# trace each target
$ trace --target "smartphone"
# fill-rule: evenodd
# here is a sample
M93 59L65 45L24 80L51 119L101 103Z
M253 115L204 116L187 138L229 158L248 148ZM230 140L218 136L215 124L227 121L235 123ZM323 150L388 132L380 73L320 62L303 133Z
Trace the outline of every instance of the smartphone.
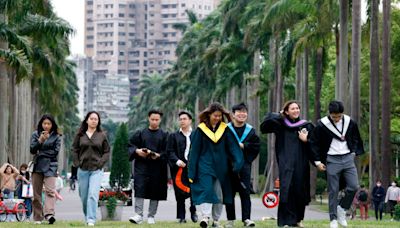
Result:
M309 132L308 131L306 128L302 128L301 131L301 132L305 134Z

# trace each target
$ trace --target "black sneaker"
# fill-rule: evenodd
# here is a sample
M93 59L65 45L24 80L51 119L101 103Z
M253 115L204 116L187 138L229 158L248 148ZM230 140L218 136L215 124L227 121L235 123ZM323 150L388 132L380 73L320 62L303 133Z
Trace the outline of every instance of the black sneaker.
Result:
M196 223L198 221L198 217L196 213L192 213L194 214L191 214L191 218L192 222Z
M56 219L55 220L54 216L52 216L48 218L48 221L50 225L55 223Z

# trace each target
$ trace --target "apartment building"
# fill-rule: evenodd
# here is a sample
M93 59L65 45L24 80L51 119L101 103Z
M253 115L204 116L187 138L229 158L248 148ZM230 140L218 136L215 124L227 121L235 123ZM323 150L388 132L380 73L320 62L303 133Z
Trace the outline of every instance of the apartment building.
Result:
M171 67L171 63L176 60L175 51L177 45L182 36L181 32L173 28L173 24L180 23L187 23L188 19L185 10L191 10L195 12L200 20L204 18L216 8L221 0L85 0L85 55L93 59L93 70L97 76L101 77L107 74L120 75L127 75L130 83L130 96L137 95L138 82L142 74L163 73Z

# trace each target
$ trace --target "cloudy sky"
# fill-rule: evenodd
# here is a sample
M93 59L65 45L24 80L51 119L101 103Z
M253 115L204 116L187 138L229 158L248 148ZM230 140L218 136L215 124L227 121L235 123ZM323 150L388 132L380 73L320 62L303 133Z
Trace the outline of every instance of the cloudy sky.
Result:
M54 9L58 16L64 19L70 23L75 30L75 34L71 38L71 50L72 54L79 54L83 55L84 49L84 0L51 0L53 5Z

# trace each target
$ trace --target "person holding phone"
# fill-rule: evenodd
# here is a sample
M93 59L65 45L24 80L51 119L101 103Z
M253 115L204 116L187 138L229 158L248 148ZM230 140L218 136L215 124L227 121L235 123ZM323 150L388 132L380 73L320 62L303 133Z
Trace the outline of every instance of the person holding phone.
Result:
M137 131L130 139L128 152L130 161L134 161L134 173L135 215L129 218L130 223L141 224L143 221L143 208L145 198L150 200L147 220L148 224L154 224L158 206L158 201L167 199L167 162L168 158L166 148L168 134L160 128L161 119L163 114L160 110L150 110L148 113L149 126L142 130Z
M34 131L31 138L30 153L36 156L35 158L32 176L32 181L34 196L32 204L34 216L34 220L36 224L41 224L43 219L47 220L49 224L53 224L56 221L55 216L55 206L56 198L55 198L57 170L58 166L58 161L57 157L61 146L61 139L58 131L58 127L53 117L49 114L45 114L41 118L38 124L36 132ZM42 193L43 187L45 190L44 208L42 204Z
M310 171L309 162L312 158L311 150L308 141L309 132L313 130L314 126L309 122L300 118L300 105L295 101L287 101L283 107L282 111L279 113L272 112L267 114L260 127L262 133L274 133L276 137L275 145L276 149L276 156L279 170L280 190L280 200L278 210L278 226L291 226L304 227L302 221L304 218L305 208L311 200L310 193Z

